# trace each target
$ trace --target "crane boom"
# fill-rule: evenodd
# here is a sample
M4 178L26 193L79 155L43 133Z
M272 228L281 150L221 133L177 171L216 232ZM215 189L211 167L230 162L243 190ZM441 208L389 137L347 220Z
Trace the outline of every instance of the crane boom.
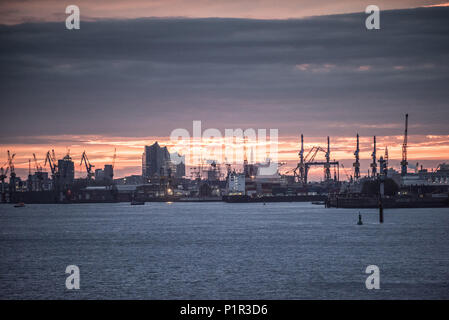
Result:
M92 170L92 169L94 166L89 161L86 152L84 151L82 155L80 165L84 164L82 163L84 162L87 174L87 178L90 179L91 179L93 175Z
M51 154L49 150L46 155L44 166L48 163L49 164L53 177L56 173L56 169L57 167L54 160L54 152L53 150Z
M38 164L38 163L35 153L33 153L34 162L35 164L35 168L37 172L42 172L42 166Z

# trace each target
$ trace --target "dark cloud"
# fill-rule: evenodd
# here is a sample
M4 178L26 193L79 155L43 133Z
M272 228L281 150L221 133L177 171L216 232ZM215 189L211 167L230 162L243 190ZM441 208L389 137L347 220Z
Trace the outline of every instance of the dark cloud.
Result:
M279 128L281 135L296 134L301 131L311 135L351 135L356 131L366 134L389 135L402 133L402 113L409 112L411 123L417 124L414 134L447 134L449 69L449 8L423 8L381 12L381 30L367 31L364 22L366 15L362 13L289 20L199 19L155 19L82 21L80 31L66 30L63 23L35 23L0 27L0 86L2 123L0 130L2 141L17 136L68 134L98 134L132 136L169 135L172 129L180 127L191 128L193 120L202 120L205 127L230 128L234 127Z

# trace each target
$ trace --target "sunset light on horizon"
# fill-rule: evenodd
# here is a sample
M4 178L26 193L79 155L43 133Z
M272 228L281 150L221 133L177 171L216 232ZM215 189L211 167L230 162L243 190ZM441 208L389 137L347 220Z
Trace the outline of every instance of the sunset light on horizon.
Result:
M52 144L28 144L0 145L0 164L7 162L6 153L7 149L16 154L15 161L16 172L24 179L28 176L28 160L33 158L31 154L35 153L39 162L43 165L46 152L54 149L58 158L62 158L68 152L76 164L76 177L85 177L84 167L79 165L81 155L85 150L92 164L97 168L101 168L106 164L111 164L115 148L117 153L115 165L116 179L129 175L141 175L141 158L144 146L153 144L157 141L161 146L167 146L170 152L176 152L175 143L166 137L145 137L137 138L129 137L73 136L44 136L35 138L51 140ZM409 148L410 167L414 166L416 162L435 168L438 164L449 159L449 135L428 136L410 135L409 139L410 143ZM281 173L289 171L295 167L298 160L299 140L299 136L280 137L278 147L278 161L287 163L279 169ZM331 137L331 157L344 162L350 172L354 158L356 137ZM391 167L398 169L401 156L401 151L403 135L385 137L377 136L377 147L379 155L383 155L386 147L388 148L390 163ZM373 147L373 137L360 136L361 151L360 157L364 164L364 173L369 167L368 160L370 160ZM305 148L306 152L313 146L326 147L326 137L311 137L305 136ZM219 160L208 156L208 143L202 143L203 153L203 165L207 168L207 160ZM311 176L318 181L321 177L322 169L317 169ZM247 158L250 159L252 143L247 142ZM224 145L226 140L214 139L213 145ZM185 145L186 149L199 144L194 142L192 137L191 145ZM187 167L199 164L186 162ZM257 160L261 161L265 158L261 154ZM238 147L243 148L243 144L234 144ZM209 151L214 149L211 142ZM34 161L31 167L34 173ZM186 154L181 149L180 155ZM242 164L232 163L238 167ZM225 164L223 160L217 163ZM49 171L48 167L44 170Z

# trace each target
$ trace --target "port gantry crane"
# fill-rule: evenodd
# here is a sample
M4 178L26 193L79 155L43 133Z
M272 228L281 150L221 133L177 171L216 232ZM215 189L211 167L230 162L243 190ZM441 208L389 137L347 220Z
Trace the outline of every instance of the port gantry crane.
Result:
M304 153L304 143L303 134L301 134L301 145L300 150L298 154L300 158L300 160L296 167L293 171L295 181L305 184L305 172Z
M330 139L328 135L327 140L327 152L326 150L325 155L326 163L324 164L325 172L325 181L329 181L331 180L330 165Z
M1 201L2 203L6 203L6 195L5 184L5 180L7 177L8 172L9 170L8 161L0 168L0 172L1 190ZM6 165L6 169L4 169L5 167ZM11 156L14 157L15 155Z
M388 172L388 147L385 147L384 164L383 172L384 176L387 176Z
M94 175L93 171L92 173L92 167L93 169L94 165L92 165L88 159L86 152L84 151L81 158L80 167L83 163L84 162L87 174L87 179L90 180L91 180Z
M360 179L360 160L359 155L360 151L359 144L359 135L357 132L357 137L356 150L354 153L355 158L355 162L353 163L354 171L354 180L357 181Z
M16 175L14 166L13 161L15 154L12 154L12 156L9 150L7 151L8 159L8 163L10 174L10 182L9 187L10 193L14 193L16 190Z
M403 144L402 148L402 152L401 171L401 175L403 176L407 174L407 168L408 164L407 159L407 152L408 132L408 114L406 114L405 117L405 127Z
M372 163L370 164L371 170L371 174L374 179L377 175L377 155L376 140L376 136L374 136L374 142L373 153L371 154L372 158Z
M47 152L44 164L45 167L47 164L48 163L50 167L52 175L53 180L54 179L57 173L57 165L55 160L54 151L53 149L51 154L50 151Z
M58 168L56 160L56 156L53 148L52 151L48 151L45 158L44 167L48 164L47 163L49 164L52 176L53 186L54 189L57 189L59 181L58 176L59 178Z
M311 166L324 166L324 177L325 181L332 181L330 170L331 166L337 167L338 173L338 180L339 178L339 162L334 160L335 161L330 161L330 140L327 136L327 141L328 145L326 150L319 146L313 146L304 157L303 136L301 134L301 149L299 153L300 161L297 166L294 170L294 176L296 180L304 185L308 184L308 173ZM317 156L318 152L323 152L325 155L325 161L314 161L316 156Z

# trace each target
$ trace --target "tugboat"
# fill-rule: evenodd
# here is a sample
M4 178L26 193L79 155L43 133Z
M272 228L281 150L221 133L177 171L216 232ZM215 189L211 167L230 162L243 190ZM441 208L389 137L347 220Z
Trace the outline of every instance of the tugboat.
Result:
M25 207L25 203L21 202L18 203L13 206L16 208L18 208Z

